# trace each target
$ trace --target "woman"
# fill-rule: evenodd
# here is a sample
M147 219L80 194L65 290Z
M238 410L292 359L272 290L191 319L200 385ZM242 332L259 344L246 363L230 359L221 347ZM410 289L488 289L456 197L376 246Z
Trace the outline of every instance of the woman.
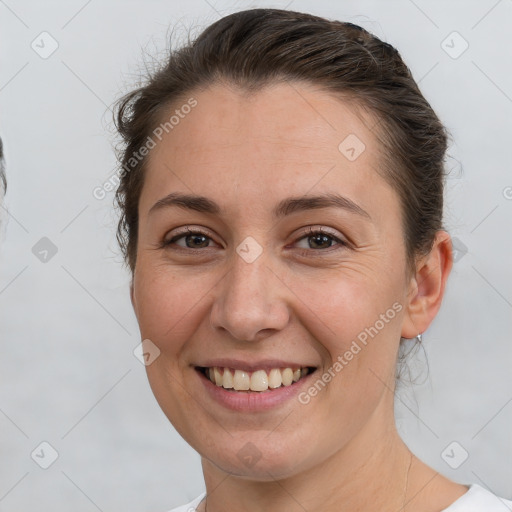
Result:
M509 510L510 504L475 484L463 485L445 478L413 455L397 433L392 409L400 343L423 334L439 310L452 262L451 239L442 226L443 192L443 161L447 145L446 131L417 86L397 51L358 26L285 10L257 9L232 14L211 25L193 43L171 54L168 62L146 85L123 98L118 107L117 124L126 146L120 156L121 180L116 196L122 214L117 235L132 273L131 298L144 342L148 379L157 400L174 427L201 456L207 492L177 511L338 511L401 510L419 512Z

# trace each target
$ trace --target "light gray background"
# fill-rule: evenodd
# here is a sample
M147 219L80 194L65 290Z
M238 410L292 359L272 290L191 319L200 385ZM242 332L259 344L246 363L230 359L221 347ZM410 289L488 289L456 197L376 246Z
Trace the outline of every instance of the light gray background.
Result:
M218 0L159 1L0 1L1 59L0 84L0 134L4 140L9 184L4 204L0 256L0 300L1 356L0 425L1 430L0 511L164 511L193 498L203 490L199 456L181 439L160 410L148 386L144 368L132 353L140 340L128 293L129 274L123 269L114 234L116 216L112 206L112 193L100 202L91 194L114 170L111 117L107 106L136 83L145 54L165 53L168 25L177 25L182 36L191 25L198 30L223 15L249 7L286 7L360 24L399 49L425 95L453 135L447 196L446 226L467 251L454 266L442 311L423 338L431 372L426 380L424 357L417 360L424 373L417 386L402 389L397 398L396 418L405 441L419 457L445 475L462 483L476 482L502 496L512 498L512 423L511 330L512 287L510 222L512 210L511 139L512 131L511 0L447 1L283 1L274 3ZM58 451L58 459L45 471L29 455L45 440ZM31 48L32 40L41 46L40 32L47 31L60 47L46 60ZM45 264L34 255L31 248L45 236L59 249ZM465 448L470 457L455 470L444 460L460 460ZM456 59L464 41L451 32L457 31L470 47ZM455 440L458 444L448 458L442 451Z

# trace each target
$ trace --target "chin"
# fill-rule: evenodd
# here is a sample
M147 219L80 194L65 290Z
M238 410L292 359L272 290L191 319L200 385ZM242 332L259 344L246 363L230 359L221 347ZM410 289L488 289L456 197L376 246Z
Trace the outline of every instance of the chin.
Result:
M237 440L235 436L229 438L225 445L217 444L204 450L199 449L200 455L224 472L243 478L260 481L271 481L290 477L301 471L309 458L309 454L305 452L304 443L299 446L292 443L282 443L279 437L272 438L272 434L267 433L255 435L252 439L245 431ZM307 445L308 450L311 445Z

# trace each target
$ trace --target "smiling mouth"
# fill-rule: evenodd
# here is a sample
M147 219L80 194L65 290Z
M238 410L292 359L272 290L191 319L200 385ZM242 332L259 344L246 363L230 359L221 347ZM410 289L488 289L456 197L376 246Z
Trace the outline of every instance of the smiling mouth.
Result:
M274 368L268 371L264 370L248 371L219 367L195 367L197 371L203 375L214 384L227 390L245 392L260 392L271 391L283 387L291 386L309 374L315 371L317 367L287 368Z

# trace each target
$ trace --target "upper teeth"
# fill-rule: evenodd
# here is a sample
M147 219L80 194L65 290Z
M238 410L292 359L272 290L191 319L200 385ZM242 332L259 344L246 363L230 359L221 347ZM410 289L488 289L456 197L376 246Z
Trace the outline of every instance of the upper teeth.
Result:
M207 375L211 381L218 386L239 391L265 391L269 389L279 388L281 385L288 386L297 381L308 373L308 368L299 368L294 370L291 368L277 368L271 369L268 373L264 370L260 370L249 372L237 369L233 371L229 368L211 367L206 370Z

